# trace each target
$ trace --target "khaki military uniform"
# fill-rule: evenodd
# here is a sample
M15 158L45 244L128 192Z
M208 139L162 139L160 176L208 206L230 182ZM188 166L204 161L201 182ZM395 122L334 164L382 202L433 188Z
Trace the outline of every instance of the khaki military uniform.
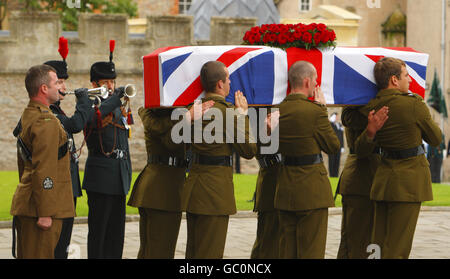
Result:
M139 115L143 121L147 152L149 159L146 166L139 175L133 187L129 200L128 205L139 208L140 220L140 247L137 258L174 258L175 250L182 216L181 205L181 194L185 179L185 144L175 144L170 140L171 130L174 124L170 118L170 111L153 111L149 109L139 108ZM170 165L169 157L184 164Z
M390 154L404 150L420 147L423 139L434 147L441 143L441 131L432 119L428 109L421 97L415 94L402 93L394 89L380 90L376 97L360 110L366 117L371 109L379 110L383 105L389 107L389 118L381 129L376 134L376 142L382 149L382 159L376 172L369 198L376 201L375 207L374 228L371 242L381 246L381 258L408 258L410 252L420 207L422 201L433 200L429 165L424 154L401 159L394 159ZM359 139L356 144L356 153L360 147ZM360 137L365 136L365 130Z
M267 167L260 166L256 184L254 211L258 213L257 230L256 238L251 253L251 259L273 259L279 257L279 249L281 238L281 231L280 229L278 212L274 207L274 199L276 187L279 164L276 163ZM257 155L258 160L264 160L265 155Z
M46 106L34 101L30 101L21 118L22 130L19 136L32 154L32 161L25 161L18 155L19 166L24 167L20 171L20 180L12 200L10 214L17 217L17 254L19 258L54 258L54 251L60 236L62 219L75 217L70 169L70 152L65 152L64 156L58 159L59 148L67 143L67 136L59 121ZM36 224L38 217L52 217L52 227L46 231L41 230Z
M201 101L214 100L214 106L204 116L220 111L222 115L222 121L215 127L215 134L222 138L222 143L215 142L207 143L202 139L201 143L194 142L192 146L193 162L182 192L182 207L187 213L187 225L188 233L186 253L186 258L222 258L225 244L229 215L237 213L234 194L233 175L232 166L197 163L195 159L198 155L207 158L213 158L214 156L231 157L233 147L243 158L250 159L256 154L256 143L249 143L252 137L250 133L248 117L243 115L232 118L235 125L233 143L227 143L226 134L227 121L226 108L234 109L233 105L225 101L224 97L216 94L210 94ZM237 140L238 134L243 132L245 141L240 144ZM204 130L207 125L214 121L203 120L201 126ZM244 119L245 127L241 130L237 124ZM216 120L216 115L211 117Z
M280 111L279 128L280 145L279 150L283 157L283 164L280 166L274 203L276 208L280 210L280 224L282 228L285 246L281 247L284 258L323 258L325 254L325 248L327 231L328 207L334 207L334 202L330 182L324 165L322 161L313 164L293 165L286 165L287 156L302 160L306 157L319 157L322 150L329 154L337 153L340 148L340 143L331 126L329 121L326 107L310 101L302 94L292 94L287 96L279 106Z
M355 154L355 142L367 125L367 118L358 112L359 107L347 107L343 109L342 116L348 146L350 151L343 169L339 182L337 192L342 195L342 211L341 239L337 257L339 259L360 259L368 257L367 251L367 247L371 242L371 234L373 226L373 222L374 202L370 200L370 191L373 179L380 160L380 154L373 151L378 150L374 141L364 143L361 147L366 147L366 150L359 150L359 154Z

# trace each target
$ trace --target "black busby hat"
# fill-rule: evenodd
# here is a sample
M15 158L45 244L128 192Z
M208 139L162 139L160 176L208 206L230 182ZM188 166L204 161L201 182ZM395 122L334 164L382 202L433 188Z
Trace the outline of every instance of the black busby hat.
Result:
M114 40L110 40L110 53L109 62L97 62L92 65L90 71L90 78L91 82L100 80L101 79L114 79L116 78L115 65L112 61L113 57L113 54L115 46L115 42Z
M67 70L67 64L65 60L68 54L69 49L68 48L68 41L65 37L60 37L59 40L59 47L58 51L63 59L62 61L58 60L51 60L43 63L52 67L56 70L56 72L58 79L67 79L69 76Z

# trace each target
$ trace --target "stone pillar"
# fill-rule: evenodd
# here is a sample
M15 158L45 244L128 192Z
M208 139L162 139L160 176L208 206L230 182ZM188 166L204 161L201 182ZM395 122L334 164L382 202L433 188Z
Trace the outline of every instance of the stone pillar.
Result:
M150 39L154 48L156 49L162 47L170 46L174 46L193 45L193 40L194 36L193 29L193 16L176 15L178 16L151 16L147 17L147 24L146 37Z
M234 18L213 16L211 18L210 39L211 45L238 45L242 44L244 35L246 31L257 24L257 18Z
M17 47L13 47L9 48L8 57L24 57L24 61L13 67L15 71L26 71L30 66L41 63L54 57L55 51L57 54L58 44L58 40L54 39L61 35L62 26L57 13L37 12L28 13L16 11L12 11L10 18L10 35L8 39L9 42L17 44ZM11 61L15 63L19 61Z

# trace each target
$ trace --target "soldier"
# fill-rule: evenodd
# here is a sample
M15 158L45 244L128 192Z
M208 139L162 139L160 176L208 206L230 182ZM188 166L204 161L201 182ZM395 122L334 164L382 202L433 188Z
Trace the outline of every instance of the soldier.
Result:
M340 148L340 143L330 124L324 99L319 87L316 87L317 71L311 63L304 61L297 61L289 69L288 76L291 87L291 93L279 104L279 134L280 142L279 149L282 156L282 164L279 168L277 185L274 204L276 208L280 210L280 224L285 245L280 248L283 258L324 258L327 231L328 207L334 206L333 196L331 190L331 186L322 160L321 150L329 154L338 152ZM318 102L313 102L307 99L314 96Z
M81 185L79 175L78 156L73 134L81 132L86 124L88 119L92 117L92 104L87 95L87 89L79 89L75 91L77 99L76 109L72 117L68 117L60 106L60 102L65 99L66 91L66 86L65 82L69 77L67 70L67 64L65 60L68 53L67 39L60 37L59 42L59 51L63 59L64 60L51 60L44 63L45 64L53 67L56 71L60 87L59 94L59 100L53 104L50 105L50 108L53 113L60 121L69 138L70 166L72 185L72 190L74 198L74 207L76 208L77 197L82 196ZM73 218L69 218L64 221L60 241L57 247L56 258L67 258L73 225Z
M281 233L279 223L278 211L274 207L274 199L277 180L277 175L281 158L280 154L262 154L258 152L257 158L260 168L257 179L256 186L254 211L258 213L257 230L256 238L251 253L251 259L274 259L279 258L279 250Z
M330 117L330 123L340 142L341 147L338 153L334 154L329 154L328 158L329 174L330 177L338 177L339 175L340 162L341 154L343 151L344 142L343 137L344 134L342 125L339 122L338 118L340 118L338 113L334 112Z
M405 64L402 60L386 57L379 60L374 67L374 74L377 85L380 90L374 99L361 109L362 113L367 116L371 110L377 110L384 106L389 106L389 118L381 129L377 132L375 140L381 148L381 161L374 178L370 195L371 199L375 201L374 229L371 242L381 247L381 258L408 258L411 248L415 229L422 201L432 200L432 190L429 166L424 154L422 139L434 146L439 145L442 139L440 129L434 122L426 105L421 97L408 91L411 80L408 74ZM356 153L360 147L358 143L363 141L358 139L355 145ZM363 131L360 138L367 136L367 131Z
M376 113L372 111L367 118L359 113L360 106L356 107L344 107L342 114L342 120L345 127L345 133L349 150L349 154L340 177L336 193L342 195L342 212L341 239L337 257L339 259L358 259L367 258L367 248L370 243L373 224L373 212L374 208L373 203L369 197L372 181L380 160L379 149L373 141L376 133L382 126L387 119L388 108L384 107ZM363 145L367 150L360 150L357 155L355 151L355 142L359 135L367 128L371 142L367 142Z
M125 218L126 196L130 187L132 172L128 141L129 133L125 116L126 114L122 105L123 90L115 90L116 71L112 58L113 49L110 50L110 62L97 62L92 65L90 71L92 87L106 86L110 92L116 93L101 102L101 106L95 108L94 117L87 122L86 141L89 153L86 163L83 184L82 188L86 190L89 208L88 219L88 258L122 258L125 228Z
M248 105L246 99L240 91L235 92L235 106L225 101L225 97L229 94L230 87L229 72L223 63L216 61L211 61L203 64L200 75L202 85L206 93L203 102L214 100L212 111L221 114L223 120L215 130L215 135L221 138L223 142L215 141L207 144L203 138L200 143L195 140L192 146L192 165L182 193L183 203L183 208L187 213L187 237L186 258L223 258L229 215L237 213L234 194L232 160L232 147L243 157L250 160L256 153L256 143L250 143L253 139L249 132L247 112ZM227 108L233 112L235 107L237 115L232 118L234 125L227 126L227 119L226 112ZM234 137L231 138L232 144L226 137L232 135L224 127L235 127ZM212 121L204 120L200 125L203 130ZM245 131L241 130L237 124L242 120L245 124ZM245 141L241 143L236 139L240 136L244 136Z
M187 165L185 154L185 143L175 144L171 139L171 130L175 122L171 120L172 109L147 109L140 107L139 114L143 123L148 159L147 164L137 178L129 199L128 205L139 208L140 219L139 223L140 247L137 258L141 259L156 258L174 258L175 250L182 216L181 203L181 194L185 179L185 173ZM214 103L205 101L202 105L204 112Z
M59 100L59 87L57 75L54 69L47 65L38 65L30 68L27 73L25 83L30 100L22 115L19 125L15 132L18 139L18 145L19 153L23 156L18 156L20 178L19 184L13 197L10 213L14 216L14 225L17 229L17 258L46 258L50 259L55 257L55 249L60 238L64 219L74 217L74 208L70 169L70 155L68 151L68 137L57 118L51 112L49 105ZM13 245L13 256L15 251Z

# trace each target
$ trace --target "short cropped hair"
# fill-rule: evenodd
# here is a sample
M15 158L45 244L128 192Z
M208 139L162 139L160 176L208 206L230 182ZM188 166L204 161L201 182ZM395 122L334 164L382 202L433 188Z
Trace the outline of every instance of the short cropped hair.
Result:
M313 78L313 76L316 70L315 69L314 65L309 62L305 61L296 61L290 68L288 72L288 78L291 88L303 88L303 80L306 78Z
M399 59L390 57L384 57L378 61L375 65L374 70L374 75L376 83L379 89L386 89L389 85L389 81L392 76L396 76L399 79L401 79L401 72L402 66L406 66L405 62Z
M37 65L32 67L27 71L25 79L25 86L27 91L30 98L35 97L38 93L41 86L41 85L46 84L48 87L51 79L49 72L55 72L56 74L56 70L52 67L48 65L43 64L41 65Z
M215 92L217 82L221 79L224 83L226 80L226 73L225 69L226 67L222 62L218 61L209 61L202 66L200 73L201 83L205 92Z

